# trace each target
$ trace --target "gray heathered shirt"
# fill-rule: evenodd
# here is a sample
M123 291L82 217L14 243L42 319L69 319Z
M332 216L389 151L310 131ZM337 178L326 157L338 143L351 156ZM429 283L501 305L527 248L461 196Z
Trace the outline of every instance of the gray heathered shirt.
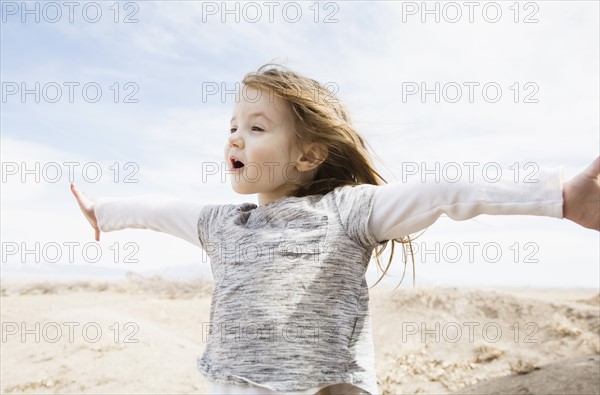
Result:
M210 257L215 284L211 310L211 324L204 328L207 343L204 354L198 361L199 370L215 382L246 384L250 382L281 391L292 391L315 387L322 384L343 382L353 384L373 394L378 393L374 362L374 352L368 303L369 297L365 274L373 248L378 244L371 232L368 223L375 190L373 184L339 188L328 194L298 198L287 197L259 207L250 203L235 205L207 205L201 211L198 227L201 245Z

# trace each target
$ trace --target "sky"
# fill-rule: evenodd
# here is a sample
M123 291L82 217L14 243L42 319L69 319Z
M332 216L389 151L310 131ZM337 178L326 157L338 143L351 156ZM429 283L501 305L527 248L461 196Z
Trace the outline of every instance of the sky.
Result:
M207 165L224 166L222 152L228 135L235 90L244 75L273 60L329 86L348 107L356 129L364 136L375 155L375 165L389 182L405 182L439 166L443 178L457 175L441 171L469 170L465 163L476 163L475 173L501 168L504 176L535 179L536 171L562 169L565 182L589 165L599 153L599 3L595 1L475 2L346 1L326 2L226 2L176 1L16 2L2 0L0 30L2 191L1 195L2 277L18 276L107 278L130 271L171 276L211 276L209 260L198 246L152 230L130 229L102 234L100 243L95 243L92 230L69 192L70 180L91 198L160 194L210 204L257 202L257 195L239 195L219 177L206 175ZM550 217L481 215L465 222L442 217L414 242L419 251L415 256L417 285L478 286L599 287L599 234L565 220ZM404 267L397 248L388 283L396 285ZM373 261L367 275L370 284L379 277ZM410 265L403 286L410 286L412 273Z

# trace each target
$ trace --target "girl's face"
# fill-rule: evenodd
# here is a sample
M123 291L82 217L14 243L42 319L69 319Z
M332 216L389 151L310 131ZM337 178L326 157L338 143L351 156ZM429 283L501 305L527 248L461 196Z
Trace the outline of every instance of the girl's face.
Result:
M230 123L230 134L224 151L225 161L228 166L228 175L231 179L232 186L235 191L242 194L259 193L259 205L263 205L290 194L294 188L292 181L302 181L302 176L296 166L303 153L295 145L296 140L293 131L292 114L285 101L271 94L266 90L259 90L245 86L236 103L233 110L233 116Z

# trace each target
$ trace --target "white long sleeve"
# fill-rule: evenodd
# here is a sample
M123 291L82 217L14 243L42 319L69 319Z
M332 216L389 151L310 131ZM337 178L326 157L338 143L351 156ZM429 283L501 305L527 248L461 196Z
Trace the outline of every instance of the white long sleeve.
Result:
M454 183L446 181L421 183L420 180L404 183L397 182L379 186L375 193L373 206L369 220L369 226L378 242L400 238L424 229L434 223L443 213L455 220L466 220L481 214L496 215L533 215L563 218L563 201L562 190L563 170L562 166L554 169L540 169L533 179L538 179L538 183L516 182L512 178L512 174L503 176L495 183L475 180L471 182L467 179Z
M107 232L129 228L149 229L169 234L187 241L201 248L197 226L200 213L204 205L199 203L177 199L162 195L140 195L135 197L116 198L104 197L96 200L94 209L100 231Z

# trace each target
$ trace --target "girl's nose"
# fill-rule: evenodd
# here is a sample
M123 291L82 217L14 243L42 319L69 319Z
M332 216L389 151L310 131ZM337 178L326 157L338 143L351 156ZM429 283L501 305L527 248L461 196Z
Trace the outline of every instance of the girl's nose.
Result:
M237 131L235 132L230 134L230 135L228 138L228 142L230 146L234 146L239 147L242 145L242 141L240 137L238 132Z

